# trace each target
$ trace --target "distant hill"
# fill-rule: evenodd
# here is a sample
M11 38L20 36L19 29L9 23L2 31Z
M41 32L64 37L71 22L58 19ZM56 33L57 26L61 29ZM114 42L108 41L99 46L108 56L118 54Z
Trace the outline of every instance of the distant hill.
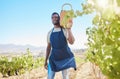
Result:
M31 52L38 52L46 50L45 49L45 47L37 47L30 45L22 45L8 44L0 44L0 53L17 53L26 52L26 49L29 48Z
M30 45L22 45L8 44L0 44L0 54L6 54L4 55L8 54L12 55L10 54L17 54L26 53L26 49L29 48L33 55L38 56L38 55L41 56L45 56L46 48L47 47L38 47ZM78 54L82 54L87 50L85 49L72 49L73 53L76 53L78 56Z

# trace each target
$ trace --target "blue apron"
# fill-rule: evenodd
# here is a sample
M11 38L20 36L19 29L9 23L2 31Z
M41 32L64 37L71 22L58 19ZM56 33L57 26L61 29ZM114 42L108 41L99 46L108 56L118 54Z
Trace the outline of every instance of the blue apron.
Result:
M50 41L52 48L51 53L49 58L49 62L51 67L51 70L57 72L62 70L67 69L71 67L73 67L76 71L76 65L75 61L74 56L69 47L68 48L68 44L65 36L64 35L62 28L61 27L61 31L57 32L53 32L54 28L53 29L50 37Z

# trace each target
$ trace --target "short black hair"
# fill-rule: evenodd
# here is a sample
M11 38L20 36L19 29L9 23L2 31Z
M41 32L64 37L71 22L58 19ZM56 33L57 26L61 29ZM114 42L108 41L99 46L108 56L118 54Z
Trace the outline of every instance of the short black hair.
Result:
M59 18L60 20L60 17L58 13L57 12L53 12L51 16L51 17L56 14L57 14Z

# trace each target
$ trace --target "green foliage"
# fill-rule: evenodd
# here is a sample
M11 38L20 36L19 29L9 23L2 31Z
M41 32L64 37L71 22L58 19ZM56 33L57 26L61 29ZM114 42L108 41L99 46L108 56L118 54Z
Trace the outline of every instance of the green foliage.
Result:
M92 23L93 21L93 27L89 28L88 27L86 32L88 36L88 46L87 55L87 59L92 62L99 66L102 72L110 79L120 79L120 56L119 58L120 54L120 13L118 12L117 12L120 5L120 0L116 0L117 6L115 6L115 4L113 0L108 0L108 5L105 6L107 7L102 7L97 4L97 2L100 0L90 0L93 1L93 4L88 3L82 4L83 8L83 10L82 12L78 11L78 16L81 16L85 14L96 13L95 18L94 16Z
M39 57L35 59L29 50L28 48L27 50L27 54L23 54L23 55L15 57L11 57L9 58L5 56L1 56L0 59L0 73L4 74L3 75L3 76L7 76L18 75L25 73L27 71L29 71L35 68L43 66L44 58L43 57Z

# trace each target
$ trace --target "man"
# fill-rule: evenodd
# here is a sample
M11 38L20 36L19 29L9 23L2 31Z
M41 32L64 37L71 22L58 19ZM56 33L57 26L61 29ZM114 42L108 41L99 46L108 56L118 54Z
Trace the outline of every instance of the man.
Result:
M68 48L68 43L73 44L75 40L71 30L72 25L72 21L69 21L69 24L68 24L70 28L65 29L60 26L60 17L58 13L54 12L51 17L53 25L54 25L54 28L51 30L50 31L47 36L47 43L48 43L46 51L46 57L44 66L46 70L47 68L48 72L48 79L54 79L55 73L55 72L62 71L63 79L69 79L68 70L68 69L72 67L76 70L76 65L75 61L74 56L69 47ZM49 64L47 63L48 59L49 57Z

